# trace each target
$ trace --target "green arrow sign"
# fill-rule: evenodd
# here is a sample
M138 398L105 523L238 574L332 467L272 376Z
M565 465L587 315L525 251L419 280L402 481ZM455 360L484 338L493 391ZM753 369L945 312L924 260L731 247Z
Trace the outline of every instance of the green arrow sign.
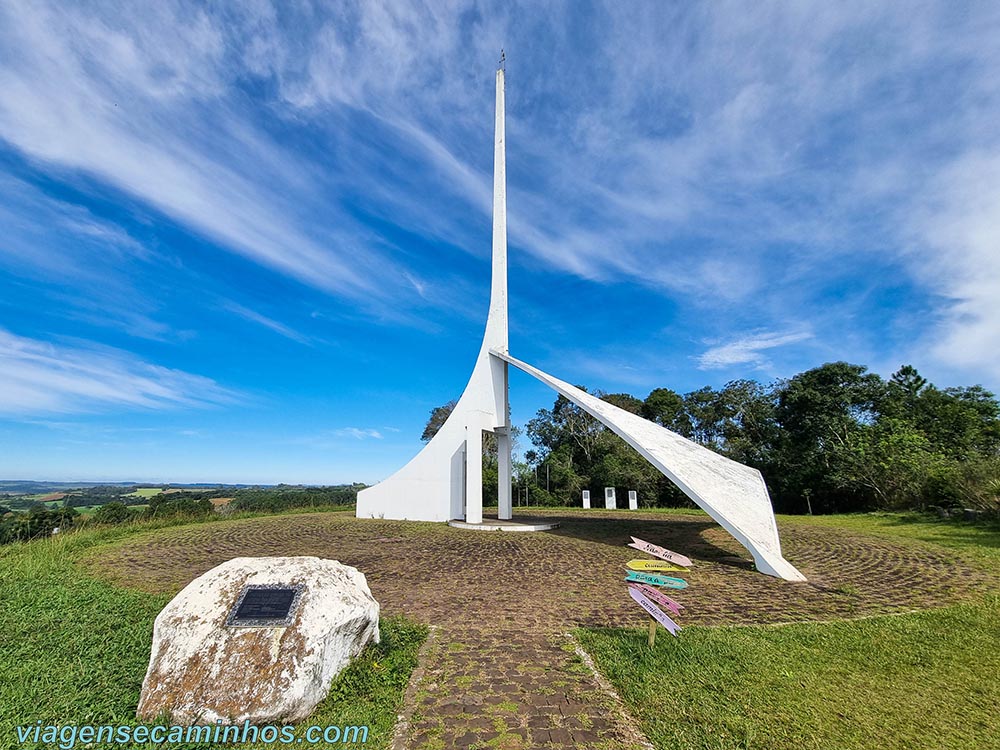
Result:
M684 579L677 578L641 572L629 571L626 576L625 581L632 581L670 588L677 589L682 589L687 588L688 584Z

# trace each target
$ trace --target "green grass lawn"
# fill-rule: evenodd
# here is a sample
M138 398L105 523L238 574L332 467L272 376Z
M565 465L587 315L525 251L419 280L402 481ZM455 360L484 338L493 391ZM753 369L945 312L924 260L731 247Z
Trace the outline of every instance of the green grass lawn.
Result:
M868 513L827 516L778 516L779 521L786 520L790 523L833 527L890 537L899 540L907 540L935 544L957 550L966 558L990 567L994 571L1000 572L1000 527L984 523L972 524L956 520L935 518L925 514L905 513Z
M134 713L149 657L153 619L170 598L121 589L87 576L74 561L86 550L145 528L139 525L130 528L96 529L0 548L0 747L18 747L15 726L33 724L135 724ZM382 643L369 649L336 679L330 694L306 723L322 725L369 725L371 732L367 746L387 748L407 683L426 633L424 627L396 617L381 622ZM172 748L187 747L171 743Z
M1000 748L1000 597L994 594L977 601L918 613L850 621L765 627L684 628L680 638L672 638L661 629L653 650L646 645L646 630L608 629L578 631L579 638L657 748L797 750L940 748L944 750ZM1000 571L1000 530L903 516L860 515L803 519L796 517L787 521L828 525L950 547L964 559Z

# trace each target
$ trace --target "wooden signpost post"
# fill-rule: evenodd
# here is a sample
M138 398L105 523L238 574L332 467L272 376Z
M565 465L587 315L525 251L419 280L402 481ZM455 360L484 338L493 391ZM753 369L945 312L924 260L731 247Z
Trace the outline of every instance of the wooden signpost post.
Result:
M628 546L642 551L669 562L686 567L691 567L692 563L690 559L685 556L679 554L637 538L631 536L632 542Z
M682 589L687 588L688 584L683 579L647 573L633 571L629 571L626 576L625 580L631 582L636 582L676 589Z

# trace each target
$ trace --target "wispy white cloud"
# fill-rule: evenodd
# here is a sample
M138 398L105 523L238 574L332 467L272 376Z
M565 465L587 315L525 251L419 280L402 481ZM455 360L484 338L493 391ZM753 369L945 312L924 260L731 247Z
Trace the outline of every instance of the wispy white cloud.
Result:
M383 434L378 430L371 428L345 427L333 431L334 435L354 438L359 440L372 439L383 439Z
M929 209L928 190L969 189L999 154L998 34L1000 13L995 3L809 3L707 4L698 6L593 4L586 7L508 2L344 2L332 8L263 1L220 10L167 0L150 10L121 5L59 7L13 1L0 10L0 136L29 158L63 174L93 176L257 263L398 318L422 321L428 307L448 316L466 310L485 285L447 279L448 253L460 248L485 261L489 246L492 70L500 46L508 50L508 159L511 245L518 262L598 281L638 283L697 311L736 317L735 330L779 328L792 310L809 323L851 301L830 298L830 278L861 275L874 263L917 282L928 296L937 357L970 368L1000 368L1000 358L985 353L992 324L984 293L951 274L924 274L941 257L962 266L979 252L958 231L959 204ZM388 239L381 225L403 226L442 257ZM986 227L991 212L976 208L971 222ZM858 296L857 285L842 284L837 294ZM298 134L307 149L289 146Z
M930 321L927 334L917 344L929 347L936 358L947 370L979 372L1000 380L1000 152L969 153L958 159L927 185L926 199L911 214L916 246L922 249L910 257L913 272L944 300L941 314Z
M92 412L122 407L146 409L198 408L238 402L239 395L208 378L144 362L127 352L103 347L58 345L16 335L0 328L0 414L21 415Z
M342 451L345 447L345 442L349 442L373 440L384 440L383 430L371 428L351 427L335 428L308 434L299 434L281 441L289 444L302 446L319 451Z
M226 300L223 304L224 308L240 317L269 329L280 335L302 344L311 345L311 341L308 337L277 321L231 300Z
M714 345L696 358L700 369L721 369L741 365L749 365L755 368L762 368L769 365L771 360L763 353L776 348L804 341L813 337L812 333L806 331L782 332L755 332L725 343Z
M310 165L261 132L233 101L233 86L241 71L231 70L223 19L173 3L158 4L155 11L129 12L128 8L54 8L43 4L13 3L0 12L0 39L7 63L0 69L0 136L33 159L100 178L238 253L315 286L350 296L378 293L361 269L375 261L392 268L376 247L357 247L359 229L342 214L344 229L332 231L322 238L310 236L299 202L322 190Z

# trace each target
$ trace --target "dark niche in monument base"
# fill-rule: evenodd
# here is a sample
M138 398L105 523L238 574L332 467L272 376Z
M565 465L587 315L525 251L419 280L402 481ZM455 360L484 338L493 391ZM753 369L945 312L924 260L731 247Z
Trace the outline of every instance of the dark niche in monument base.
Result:
M286 627L292 623L304 588L302 584L291 586L276 584L249 585L244 588L230 611L225 624L229 627Z

